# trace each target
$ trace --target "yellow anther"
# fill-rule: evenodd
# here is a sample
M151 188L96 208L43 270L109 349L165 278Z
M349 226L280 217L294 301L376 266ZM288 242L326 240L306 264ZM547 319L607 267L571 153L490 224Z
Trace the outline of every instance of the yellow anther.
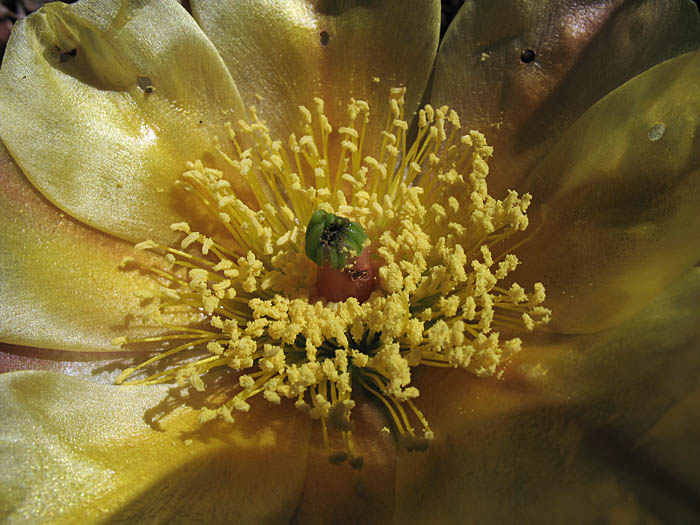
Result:
M352 153L356 153L358 150L358 148L356 144L350 141L346 140L345 140L341 142L341 146Z
M519 338L499 341L499 328L532 330L549 320L550 312L543 305L546 291L539 283L530 291L516 284L504 285L519 263L517 257L507 251L510 235L527 227L526 212L532 198L511 192L501 201L487 195L488 159L493 153L482 134L472 131L457 139L459 115L445 106L436 109L428 105L418 112L417 144L409 144L409 123L403 116L405 87L390 90L388 119L377 136L368 137L370 109L365 101L351 100L344 126L337 127L341 148L333 151L332 124L325 115L324 100L314 97L315 113L300 105L301 125L286 141L274 138L252 108L249 121L226 126L233 148L217 147L227 170L210 169L201 161L189 162L180 182L220 222L230 239L212 238L190 230L188 223L174 223L171 229L182 234L179 250L144 240L135 248L162 253L169 267L143 265L130 258L124 265L149 270L159 283L139 294L144 301L143 319L175 328L172 334L143 340L115 339L114 343L169 342L164 352L122 373L117 381L130 384L174 381L204 391L210 371L221 366L246 372L239 379L241 389L216 409L203 409L199 415L202 423L217 417L233 423L232 411L250 411L249 399L257 395L276 405L286 398L320 422L324 441L335 459L361 466L350 429L354 390L358 385L379 399L395 425L397 435L409 448L424 449L434 434L414 401L420 393L412 384L412 369L417 366L461 367L478 376L496 374L501 363L522 348ZM361 224L370 237L370 254L378 275L376 288L363 304L354 299L331 303L318 299L316 285L319 268L305 256L305 227L317 209L340 215ZM183 363L142 379L139 375L158 359L174 358L183 351ZM195 324L172 324L167 315L190 312ZM202 351L200 356L188 361L193 347ZM246 150L235 139L245 133ZM366 143L378 147L370 156Z
M134 246L135 250L139 251L155 249L158 245L152 240L146 240L138 243Z
M359 134L354 128L346 127L340 127L339 129L338 127L338 132L343 135L347 135L355 139L359 139Z
M313 121L311 113L305 106L301 105L298 108L302 114L305 123L310 125Z
M390 132L386 131L382 131L381 133L384 138L388 140L390 145L395 145L397 141L397 139L396 135Z
M395 119L392 124L394 128L398 128L405 132L407 132L408 128L408 124L405 120Z
M189 234L191 230L189 224L185 222L182 222L178 223L174 223L170 225L170 229L173 231L177 231Z
M391 111L395 119L400 119L401 117L401 113L399 104L397 100L393 99L391 100L390 101L390 105Z

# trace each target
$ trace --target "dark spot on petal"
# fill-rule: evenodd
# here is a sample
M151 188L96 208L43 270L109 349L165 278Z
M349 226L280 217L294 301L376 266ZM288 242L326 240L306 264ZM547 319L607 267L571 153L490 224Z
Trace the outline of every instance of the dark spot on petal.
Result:
M327 46L329 42L330 38L330 36L328 32L324 30L320 32L320 42L323 47Z
M138 76L137 79L137 83L139 88L146 93L152 93L154 90L153 86L152 81L150 77L144 76Z
M354 456L349 459L349 463L351 467L355 470L361 469L364 461L362 456Z
M534 50L530 49L526 49L522 51L520 58L522 63L529 63L534 61L536 57L536 54Z
M67 51L61 52L59 56L60 63L64 63L77 55L77 50L74 48Z
M343 463L348 457L348 453L344 451L335 451L330 454L328 458L330 463L335 465L339 465Z

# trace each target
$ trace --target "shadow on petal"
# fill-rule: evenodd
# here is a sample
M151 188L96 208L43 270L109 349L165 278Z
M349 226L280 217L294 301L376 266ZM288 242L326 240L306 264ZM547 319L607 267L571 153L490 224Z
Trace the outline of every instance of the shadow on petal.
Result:
M213 423L200 427L195 412L186 408L176 411L162 423L162 430L154 430L143 421L144 413L159 401L167 389L161 386L135 387L111 387L47 372L16 372L0 375L0 406L5 424L0 434L0 482L3 486L0 508L5 516L32 521L90 521L156 523L166 520L213 520L253 523L289 518L296 507L305 477L310 424L308 417L292 408L284 409L257 402L252 414L242 414L234 424Z
M694 268L642 311L620 327L594 336L552 337L548 344L523 349L508 366L502 381L468 377L454 371L428 370L415 380L421 388L421 405L436 431L436 440L424 456L399 455L397 474L397 520L408 522L433 521L451 522L467 515L472 522L533 523L545 519L556 522L590 523L595 521L656 520L663 522L696 522L700 515L697 455L690 455L683 443L692 437L700 421L696 411L682 410L680 403L692 401L700 371L698 300L700 293L700 272ZM674 410L689 418L682 424L672 424Z

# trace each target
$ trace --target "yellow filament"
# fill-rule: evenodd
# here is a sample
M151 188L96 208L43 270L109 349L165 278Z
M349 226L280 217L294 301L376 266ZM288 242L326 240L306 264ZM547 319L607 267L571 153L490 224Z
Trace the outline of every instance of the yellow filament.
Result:
M384 128L378 137L369 136L370 107L363 100L350 101L347 122L329 123L322 99L315 99L315 114L301 106L301 127L286 140L275 140L252 108L249 121L227 126L227 137L236 153L228 156L217 141L216 146L227 168L222 171L206 167L202 161L191 162L179 181L223 227L230 238L214 239L193 231L186 222L172 226L184 235L180 248L145 241L136 246L164 256L164 267L128 261L152 274L161 290L146 297L144 319L157 322L173 333L154 338L121 340L117 343L184 341L122 374L120 383L145 367L194 347L199 357L124 384L153 383L175 380L201 390L208 372L218 367L244 371L240 391L230 396L215 413L203 413L203 421L218 416L231 421L231 409L248 410L247 400L260 394L274 404L287 397L320 421L325 448L339 460L348 457L353 467L360 465L351 430L344 427L351 410L353 381L378 398L391 417L399 436L415 438L414 426L421 426L427 439L433 436L427 420L414 401L420 392L411 385L411 368L420 365L461 368L479 376L496 374L499 365L520 349L520 338L500 341L496 326L527 331L549 320L549 311L543 307L544 289L538 283L531 292L501 284L519 263L513 252L527 237L508 245L513 235L526 229L530 196L511 193L501 202L487 195L486 177L492 150L478 131L461 132L458 115L446 107L419 110L414 143L409 143L410 123L405 120L404 89L391 89ZM315 289L316 266L304 256L305 227L312 213L320 208L360 223L371 238L373 263L378 270L378 287L366 302L329 303L317 297ZM170 322L169 315L180 308L198 314L206 329ZM332 453L332 443L342 443L342 453ZM239 196L253 194L252 203Z

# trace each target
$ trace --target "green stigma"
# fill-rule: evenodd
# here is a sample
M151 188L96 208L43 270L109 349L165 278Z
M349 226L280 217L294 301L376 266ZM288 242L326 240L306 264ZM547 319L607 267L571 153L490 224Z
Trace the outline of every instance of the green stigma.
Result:
M346 267L348 256L357 257L361 255L365 243L368 237L361 225L348 219L318 209L312 216L306 229L305 246L306 256L320 267L328 264L339 271Z

